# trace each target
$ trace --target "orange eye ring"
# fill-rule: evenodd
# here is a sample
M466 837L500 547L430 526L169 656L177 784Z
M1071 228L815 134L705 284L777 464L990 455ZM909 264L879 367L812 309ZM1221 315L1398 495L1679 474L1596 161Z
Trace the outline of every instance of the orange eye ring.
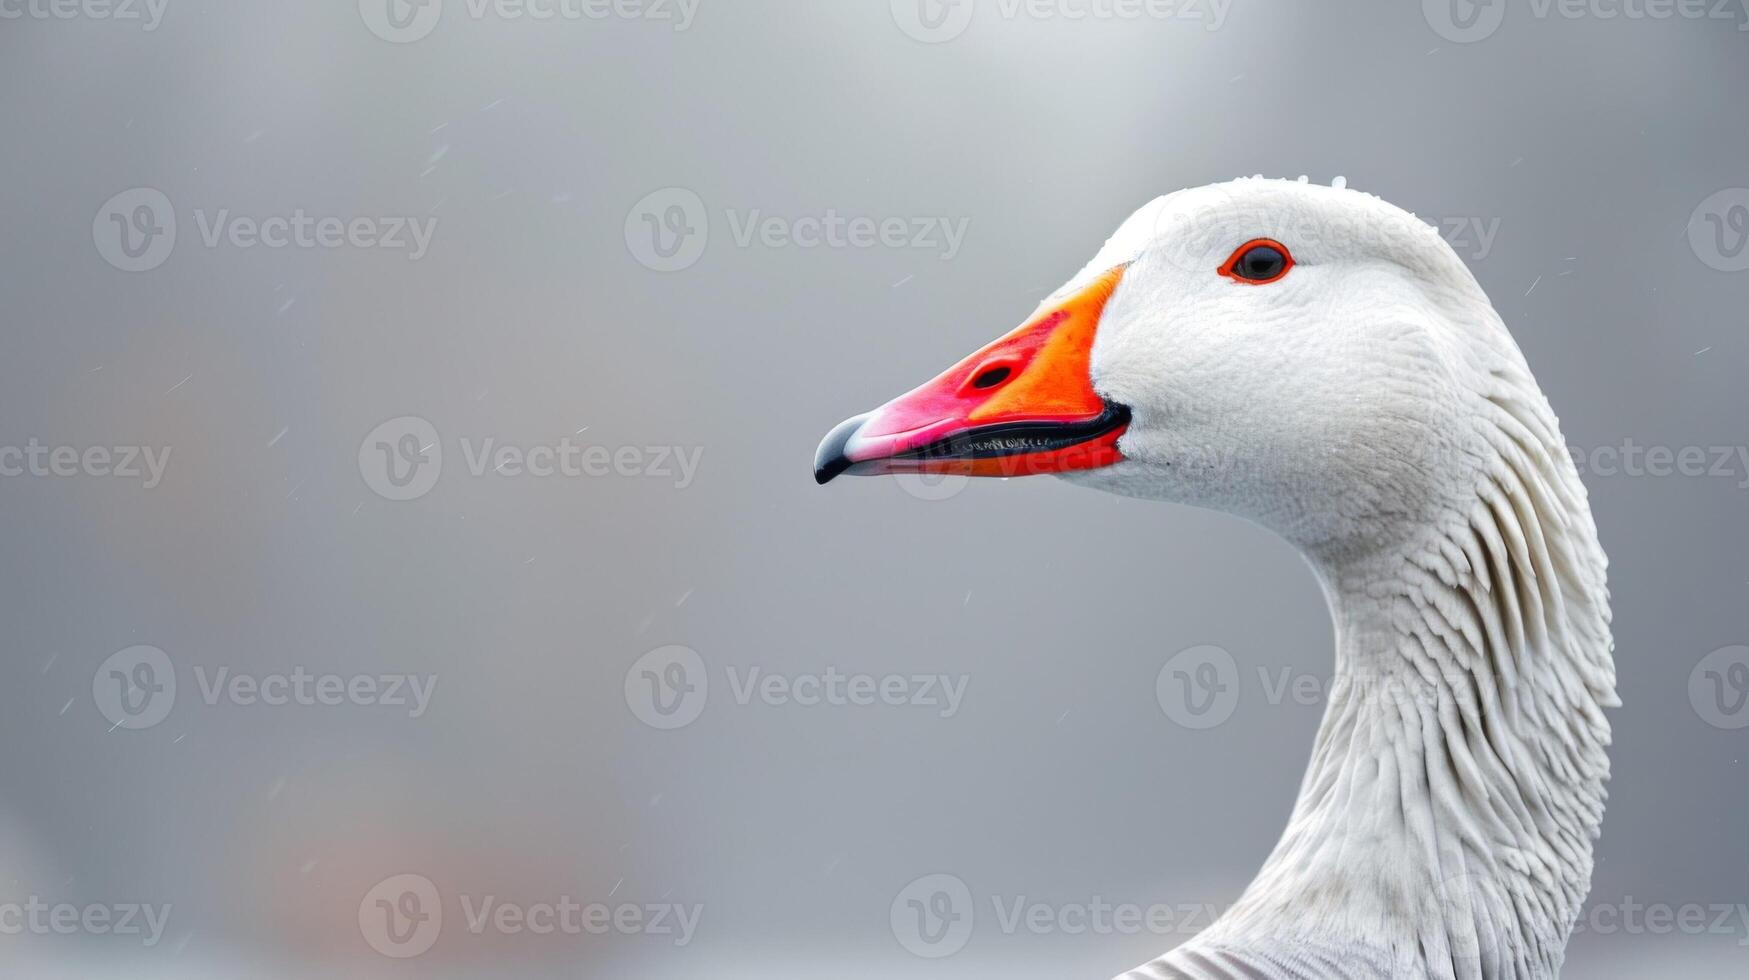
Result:
M1270 238L1258 238L1247 242L1238 248L1218 270L1220 275L1248 285L1264 285L1276 282L1285 277L1296 264L1286 246Z

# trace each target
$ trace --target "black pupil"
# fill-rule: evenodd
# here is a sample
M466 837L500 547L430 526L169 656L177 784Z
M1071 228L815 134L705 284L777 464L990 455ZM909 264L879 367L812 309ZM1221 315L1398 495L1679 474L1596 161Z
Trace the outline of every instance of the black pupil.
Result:
M1235 271L1242 278L1250 280L1268 280L1280 275L1285 265L1285 256L1277 249L1271 246L1260 245L1247 250L1239 261Z
M1005 381L1011 374L1011 368L1004 366L990 369L981 373L973 382L975 388L982 389L991 388Z

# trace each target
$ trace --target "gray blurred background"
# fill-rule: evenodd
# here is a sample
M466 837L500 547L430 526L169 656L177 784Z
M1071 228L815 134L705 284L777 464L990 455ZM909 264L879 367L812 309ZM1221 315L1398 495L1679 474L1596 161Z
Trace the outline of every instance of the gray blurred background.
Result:
M0 444L5 652L0 704L0 971L16 977L1109 977L1184 941L1239 894L1284 825L1322 703L1270 695L1279 678L1327 678L1332 634L1313 577L1285 544L1237 518L1104 496L1052 481L812 483L808 462L826 428L917 383L1023 320L1135 208L1159 193L1241 175L1338 177L1438 222L1496 301L1592 471L1586 477L1611 564L1622 697L1594 903L1623 913L1580 928L1568 975L1741 977L1749 960L1748 720L1738 688L1706 686L1747 669L1749 554L1745 436L1749 231L1749 14L1612 17L1505 5L1201 3L1162 17L1099 3L763 0L518 6L430 5L8 0L1 23ZM943 675L964 686L958 706L813 704L742 690L753 670L802 687L828 670L873 678ZM1242 685L1228 721L1200 731L1175 723L1155 697L1166 660L1205 643L1231 653ZM953 956L922 958L891 913L923 875L953 875L972 897L976 925ZM1176 909L1173 927L1135 933L1004 927L997 905L1070 910L1099 901ZM474 922L486 897L521 911L566 899L625 917L600 936ZM247 688L298 673L352 686L344 696L268 705ZM1617 463L1626 446L1707 451L1707 474ZM810 232L827 215L906 223L888 242ZM497 449L575 448L571 472L534 476ZM164 912L157 939L102 925L133 903ZM253 225L303 215L309 235L276 248L254 242ZM163 471L130 476L91 448L154 452ZM407 675L433 687L422 712L381 695ZM685 940L649 921L660 907L700 914ZM19 926L32 899L79 919ZM1700 929L1634 914L1663 905ZM431 233L418 255L401 218Z

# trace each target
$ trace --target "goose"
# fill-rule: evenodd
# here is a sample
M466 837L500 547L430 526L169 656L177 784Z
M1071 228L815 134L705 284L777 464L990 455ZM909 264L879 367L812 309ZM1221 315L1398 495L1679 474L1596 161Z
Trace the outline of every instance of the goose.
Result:
M833 427L815 454L815 480L823 484L842 474L940 473L1008 477L1047 473L1111 493L1222 510L1260 524L1298 548L1317 575L1334 623L1335 667L1323 716L1287 828L1252 883L1212 926L1120 980L1322 980L1326 978L1539 980L1559 976L1567 939L1588 891L1609 776L1607 708L1617 707L1605 559L1587 498L1555 417L1514 340L1470 270L1432 227L1380 198L1345 187L1257 177L1178 191L1153 201L1127 219L1092 260L1022 325L911 392Z

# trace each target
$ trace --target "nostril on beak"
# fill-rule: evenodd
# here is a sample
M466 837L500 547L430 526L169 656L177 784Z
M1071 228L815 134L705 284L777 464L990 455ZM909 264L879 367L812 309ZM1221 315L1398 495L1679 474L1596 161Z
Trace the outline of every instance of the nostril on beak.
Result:
M972 387L981 390L993 389L1005 383L1012 375L1012 369L1008 366L1002 365L987 368L975 376L972 382Z

